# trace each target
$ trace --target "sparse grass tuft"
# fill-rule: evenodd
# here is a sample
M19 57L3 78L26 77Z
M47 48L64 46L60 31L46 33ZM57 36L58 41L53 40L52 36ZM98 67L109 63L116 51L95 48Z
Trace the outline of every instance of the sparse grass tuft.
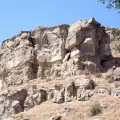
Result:
M102 111L102 109L99 103L97 102L95 102L91 107L90 113L91 111L91 116L94 116L101 113Z

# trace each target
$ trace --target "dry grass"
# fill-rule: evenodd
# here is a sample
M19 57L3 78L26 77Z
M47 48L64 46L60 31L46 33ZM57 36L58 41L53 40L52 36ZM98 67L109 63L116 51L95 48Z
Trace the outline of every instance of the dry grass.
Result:
M95 117L96 119L99 118L99 120L119 120L120 116L120 99L118 98L113 97L107 94L98 94L94 96L89 100L87 101L76 101L60 104L56 104L48 101L36 106L30 110L26 112L18 114L16 117L17 118L22 118L19 120L24 120L24 118L29 118L29 120L48 120L51 116L58 115L62 116L62 120L93 120L94 117L91 117L90 111L91 109L92 104L96 102L97 101L101 104L99 105L103 104L107 105L107 108L102 108L102 114L96 115ZM28 88L32 86L37 85L38 87L53 88L55 84L65 84L66 81L67 83L67 79L62 80L58 79L57 80L49 81L50 82L40 81L35 81L28 83L24 84L23 86ZM104 77L101 77L101 73L99 76L99 74L95 76L89 76L94 80L97 85L97 87L101 89L102 88L106 90L110 87L109 83L106 81L105 81ZM86 76L74 76L76 77L72 77L68 80L73 80L77 78L81 78ZM68 109L68 111L65 110Z

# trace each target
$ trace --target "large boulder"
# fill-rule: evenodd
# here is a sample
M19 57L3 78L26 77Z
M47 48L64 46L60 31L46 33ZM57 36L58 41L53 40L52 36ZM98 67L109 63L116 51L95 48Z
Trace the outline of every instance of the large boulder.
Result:
M79 100L87 100L93 95L92 92L93 91L95 87L95 82L90 78L84 77L80 79L78 78L68 79L66 84L65 87L65 92L64 99L65 97L65 102L70 102L76 99Z
M113 75L113 79L116 81L120 81L120 67L118 67L114 70Z
M14 90L14 89L10 91L4 91L1 93L0 94L0 108L1 106L0 113L0 119L3 120L10 116L11 115L16 114L20 112L23 112L24 110L24 102L27 96L27 91L25 89L21 88L20 88L16 90Z
M55 103L58 103L59 104L64 102L64 89L63 85L57 84L53 87L55 88L54 95L54 97L52 101Z
M85 71L89 73L96 73L100 71L99 67L93 62L89 61L85 61L84 64Z
M108 80L108 82L119 81L120 81L120 67L117 67L113 66L112 68L107 71L106 76L106 80Z
M84 32L80 26L77 30L77 27L75 31L72 31L71 30L72 28L71 27L73 27L74 25L73 23L73 26L71 26L69 30L70 31L72 32L69 32L68 36L66 40L66 47L65 45L66 49L70 49L74 47L75 46L79 45L83 40L84 36ZM79 23L78 24L79 26ZM74 27L74 29L75 29L75 28Z
M81 101L88 100L91 96L92 95L94 94L91 94L91 92L95 87L95 82L90 78L82 78L84 79L79 79L75 80L74 84L77 92L77 100Z
M76 94L75 91L76 93L75 85L74 87L74 82L68 82L70 83L66 83L65 88L65 102L69 102L73 100L75 98Z
M38 105L43 102L47 100L47 94L46 90L41 88L37 88L37 86L33 86L26 91L28 91L26 99L24 102L24 108L25 110L29 110L30 109L36 105Z
M89 90L90 89L94 89L95 87L95 83L91 78L87 77L82 77L84 78L79 79L81 78L77 78L74 82L75 87L77 88Z

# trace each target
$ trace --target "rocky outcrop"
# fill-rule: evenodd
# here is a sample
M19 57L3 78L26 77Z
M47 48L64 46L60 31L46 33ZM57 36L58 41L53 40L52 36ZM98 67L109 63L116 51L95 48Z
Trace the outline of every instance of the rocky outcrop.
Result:
M120 67L117 67L113 66L112 68L107 71L106 75L106 79L112 82L115 81L120 81Z
M43 102L47 101L51 101L51 102L60 104L66 102L70 102L74 100L83 101L87 100L94 95L95 82L89 78L84 77L80 79L78 78L79 79L72 78L74 79L69 79L65 80L66 82L67 83L56 84L52 87L54 87L54 89L43 84L43 86L33 85L27 85L21 86L18 88L10 88L7 90L0 93L0 108L1 106L0 115L0 119L3 120L10 116L21 112L30 110L32 108L37 105L39 105ZM91 94L92 93L94 94Z
M48 28L42 27L38 27L30 31L23 31L19 34L8 40L4 40L0 48L0 104L0 119L4 120L11 115L30 110L33 107L42 103L46 101L50 101L53 103L63 104L61 103L71 102L75 100L80 101L84 101L88 100L93 96L99 93L103 93L108 94L108 90L97 88L94 80L89 77L81 78L77 77L82 74L89 75L89 74L93 75L98 73L107 72L106 79L110 81L120 81L120 52L119 29L106 28L99 23L93 18L87 20L80 20L70 25L63 24ZM62 79L64 82L54 84L52 87L43 87L41 82L41 86L36 85L24 86L26 84L30 84L34 81L39 82L47 80L47 82L51 81L57 79ZM117 91L112 91L112 96L119 96ZM76 79L72 76L77 76Z
M95 87L95 82L89 78L83 78L81 79L72 80L70 79L67 80L65 85L55 85L55 91L53 97L54 95L53 102L57 103L70 102L77 99L78 100L79 100L83 101L88 99L94 94L91 94L93 91Z
M0 68L0 77L3 83L3 87L15 85L19 85L25 82L27 82L27 80L29 80L37 78L37 70L38 66L36 57L32 42L31 43L31 39L30 32L24 33L24 32L14 38L11 39L7 41L4 41L0 49Z
M12 114L16 114L20 112L23 112L24 110L24 102L26 98L27 94L27 91L24 89L19 89L15 90L9 91L5 91L1 93L0 94L0 108L1 106L0 115L0 119L3 120Z
M109 63L112 59L113 52L116 50L110 47L114 43L110 40L114 38L112 37L111 39L112 32L110 32L110 29L105 30L105 28L98 23L94 18L92 18L88 20L80 20L70 26L64 24L49 28L45 28L39 27L30 31L23 31L18 35L6 41L4 41L0 49L0 71L1 69L0 73L1 83L3 88L9 86L22 84L30 80L38 78L46 78L51 76L58 77L64 77L73 75L77 74L81 74L81 72L85 71L88 73L94 73L103 71L109 67L104 65L104 64ZM108 56L107 58L111 58L108 61L105 57ZM78 72L75 71L77 70Z
M38 88L35 86L31 86L30 88L29 86L29 90L27 87L16 88L12 89L12 88L7 90L0 93L0 108L1 106L0 115L0 119L3 120L7 118L8 116L22 112L28 110L36 105L38 105L43 102L47 100L47 95L46 90Z
M43 102L47 100L47 95L46 90L45 90L41 88L42 89L35 87L37 86L33 86L32 88L28 90L26 100L25 98L24 105L24 110L28 110L36 105L38 105Z

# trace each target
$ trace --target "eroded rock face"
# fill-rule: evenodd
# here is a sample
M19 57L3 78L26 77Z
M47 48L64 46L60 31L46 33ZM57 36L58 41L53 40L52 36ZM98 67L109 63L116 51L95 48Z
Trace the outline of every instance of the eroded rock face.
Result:
M49 28L45 28L39 27L30 31L22 31L19 35L14 37L10 40L4 41L0 49L0 77L2 85L3 88L8 86L17 85L23 84L23 83L33 79L40 78L47 78L51 76L58 77L63 77L70 76L78 74L81 74L81 72L86 71L89 73L93 73L100 72L104 69L102 68L108 69L108 67L103 64L107 62L109 63L109 59L107 61L105 56L111 57L114 53L112 49L113 49L114 45L111 45L114 43L110 43L111 36L112 34L108 28L105 32L105 28L100 25L94 18L92 18L88 20L80 20L70 26L64 24Z
M30 88L27 93L27 96L24 102L24 110L28 110L35 106L36 105L38 105L43 102L47 100L47 94L46 90L42 89L43 88L38 88L35 86L34 86Z
M120 81L120 67L117 67L113 66L112 68L107 71L106 75L106 79L112 82L115 81Z
M9 116L13 114L18 114L16 113L23 112L24 110L24 102L27 96L27 91L24 89L16 89L18 90L5 91L0 94L0 108L1 106L0 115L0 119L3 120Z
M44 102L49 101L53 102L54 103L61 104L65 102L70 102L74 100L83 101L90 99L91 96L92 98L91 92L94 92L95 85L94 81L90 78L84 78L84 77L80 79L72 78L74 79L67 79L66 83L56 84L54 85L54 89L53 89L50 87L41 87L36 85L32 85L22 86L19 88L10 88L7 90L0 93L0 119L3 120L7 119L8 118L12 115L17 114L21 112L27 111L34 107L34 106L39 105Z
M73 79L68 79L66 83L64 84L66 85L55 85L55 90L53 96L54 96L53 101L54 102L59 104L65 102L70 102L74 100L83 101L88 100L91 96L95 95L91 93L95 91L93 91L95 87L95 82L91 79L88 77L89 78Z
M16 88L12 89L12 88L8 90L4 91L0 93L0 108L1 106L0 113L0 119L3 120L7 118L11 115L12 115L31 109L29 108L33 108L36 105L38 105L43 102L47 100L47 92L46 90L41 88L36 88L38 87L34 85L28 88L26 87Z
M74 100L74 99L76 96L76 89L74 83L75 82L70 82L66 84L65 89L65 102L69 102L73 100Z
M15 85L19 85L25 82L27 82L27 80L29 80L37 78L37 69L38 65L37 64L35 52L33 46L33 45L30 40L31 40L30 34L29 32L27 33L22 33L16 37L10 40L4 42L0 49L1 58L0 65L0 77L3 82L3 87L8 86Z
M86 78L68 79L73 76L78 76L85 73L86 75L90 74L94 74L102 72L107 72L106 78L116 81L120 81L120 54L119 29L113 29L104 27L93 18L87 20L80 20L74 23L70 26L65 24L61 25L58 25L54 27L46 28L39 27L30 31L23 31L18 35L10 39L3 42L0 48L0 102L0 120L9 119L9 116L23 111L27 111L33 107L42 103L46 101L51 101L55 103L61 104L65 102L70 102L74 100L82 101L89 100L94 94L98 94L94 90L95 86L95 82L90 78ZM66 79L68 78L67 82L63 84L57 84L52 88L47 87L47 88L40 87L36 85L29 88L25 87L19 89L20 85L28 84L32 81L41 80L54 80L57 78ZM96 89L101 93L108 92L101 89ZM118 92L115 91L113 96L117 96ZM8 88L12 88L13 87L17 88L10 91Z

